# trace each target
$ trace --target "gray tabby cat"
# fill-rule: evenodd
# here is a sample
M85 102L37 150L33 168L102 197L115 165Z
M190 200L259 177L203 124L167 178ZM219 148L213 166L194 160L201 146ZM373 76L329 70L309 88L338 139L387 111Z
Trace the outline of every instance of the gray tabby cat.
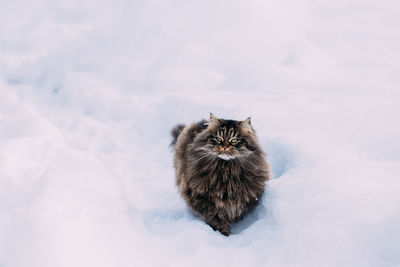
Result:
M174 164L176 171L176 180L180 193L192 210L202 217L212 228L227 236L230 234L231 225L242 218L249 210L255 206L265 190L265 183L270 177L268 165L265 158L266 155L259 144L249 118L243 121L218 119L211 113L209 122L204 120L187 126L177 125L172 131L174 151Z

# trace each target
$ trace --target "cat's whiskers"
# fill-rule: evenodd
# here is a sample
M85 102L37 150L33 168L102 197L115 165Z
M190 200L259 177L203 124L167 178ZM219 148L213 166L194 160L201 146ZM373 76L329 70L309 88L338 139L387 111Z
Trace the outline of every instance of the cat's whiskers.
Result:
M206 153L205 153L200 156L195 158L191 163L191 165L195 165L202 160L207 159L214 159L216 155L208 152Z

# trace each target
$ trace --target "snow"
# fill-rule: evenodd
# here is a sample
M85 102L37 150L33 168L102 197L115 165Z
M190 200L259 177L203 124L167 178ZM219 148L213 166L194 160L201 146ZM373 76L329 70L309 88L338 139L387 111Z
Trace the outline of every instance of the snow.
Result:
M398 1L309 1L157 1L81 1L18 0L1 3L0 15L0 267L109 266L400 266L400 131L399 116L400 22ZM225 238L190 213L175 187L169 131L176 123L188 123L208 117L210 111L220 117L242 120L249 116L267 153L274 175L259 206L233 228L233 235Z

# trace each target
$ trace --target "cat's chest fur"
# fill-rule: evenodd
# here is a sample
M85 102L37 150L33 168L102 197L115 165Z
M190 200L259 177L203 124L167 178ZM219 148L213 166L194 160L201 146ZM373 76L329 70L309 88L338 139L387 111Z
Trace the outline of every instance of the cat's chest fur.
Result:
M250 182L248 178L243 175L243 170L238 159L230 160L229 161L217 158L213 161L208 163L202 163L191 166L197 170L202 169L198 176L194 176L188 181L188 185L191 189L191 195L193 196L197 195L212 202L217 206L227 206L237 205L237 203L245 203L251 200L248 196L250 192L248 184ZM258 198L254 193L254 199ZM243 191L247 191L245 195Z
M242 170L238 161L233 160L227 161L221 159L217 159L207 166L210 168L204 168L204 166L192 166L195 168L203 168L204 172L198 176L188 180L186 194L193 209L202 213L220 213L225 215L227 220L232 221L241 216L248 206L257 202L258 198L255 192L251 192L250 187L248 185L248 179L242 175Z

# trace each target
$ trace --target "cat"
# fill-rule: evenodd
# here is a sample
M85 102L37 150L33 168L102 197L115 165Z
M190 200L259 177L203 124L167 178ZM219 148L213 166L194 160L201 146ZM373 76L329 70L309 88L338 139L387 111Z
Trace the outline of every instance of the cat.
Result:
M174 149L174 165L176 172L176 182L180 193L190 208L215 230L228 237L231 232L231 225L239 220L257 204L265 189L265 183L270 178L270 174L265 152L261 148L251 123L250 117L243 121L219 119L211 113L209 121L204 120L187 126L180 124L174 127L171 132L173 140L171 144Z

